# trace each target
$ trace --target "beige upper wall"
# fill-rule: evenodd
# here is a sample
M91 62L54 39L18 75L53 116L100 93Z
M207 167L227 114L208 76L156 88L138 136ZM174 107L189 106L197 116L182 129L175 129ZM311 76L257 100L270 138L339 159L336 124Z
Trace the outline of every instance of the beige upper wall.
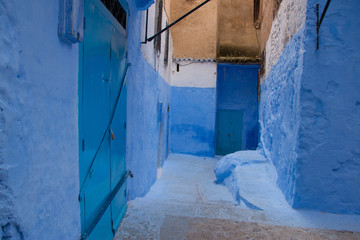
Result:
M189 58L204 59L209 58L214 59L216 58L217 22L217 0L212 0L204 6L199 9L177 24L171 29L174 47L173 58ZM172 0L170 7L170 18L172 22L180 17L203 2L205 0Z
M209 58L214 59L218 57L241 57L260 58L259 42L257 40L253 17L254 13L254 5L253 0L213 0L174 26L171 30L174 42L174 49L173 58L201 58L199 59ZM171 23L204 1L205 0L172 0L170 7L170 17Z
M225 57L225 62L227 57L240 57L250 58L255 60L262 56L262 79L264 79L281 54L287 43L303 24L305 18L306 0L260 0L260 10L259 19L256 23L257 29L254 25L254 0L211 0L210 2L174 26L171 30L173 38L174 47L173 58L210 58ZM205 0L165 0L165 10L170 8L170 22L174 21L204 1Z
M241 57L260 58L260 53L259 46L254 25L254 0L222 0L218 2L218 57Z
M260 22L260 26L261 26L259 35L261 52L265 50L267 40L268 40L269 36L272 26L272 24L282 0L281 1L275 0L260 0Z
M164 0L164 7L167 17L167 19L170 19L171 7L171 0Z

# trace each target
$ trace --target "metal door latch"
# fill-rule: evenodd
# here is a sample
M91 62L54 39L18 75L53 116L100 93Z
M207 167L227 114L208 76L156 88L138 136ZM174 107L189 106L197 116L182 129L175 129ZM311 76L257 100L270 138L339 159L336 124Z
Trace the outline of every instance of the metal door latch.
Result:
M110 132L112 140L115 140L115 136L113 132L112 128L110 128Z

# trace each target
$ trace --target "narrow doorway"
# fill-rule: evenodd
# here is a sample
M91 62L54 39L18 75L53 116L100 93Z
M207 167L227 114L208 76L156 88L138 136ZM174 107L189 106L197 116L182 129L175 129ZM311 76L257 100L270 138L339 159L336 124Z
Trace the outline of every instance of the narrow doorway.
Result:
M216 155L224 155L241 150L253 150L257 148L258 142L258 113L257 90L259 65L244 65L218 64L217 69L217 107L216 140Z

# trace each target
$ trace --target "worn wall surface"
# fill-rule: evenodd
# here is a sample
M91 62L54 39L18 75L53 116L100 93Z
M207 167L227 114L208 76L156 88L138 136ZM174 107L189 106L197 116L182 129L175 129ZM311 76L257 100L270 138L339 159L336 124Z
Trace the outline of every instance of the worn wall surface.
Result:
M279 7L281 3L281 1L275 0L260 0L260 11L259 18L257 21L257 25L258 23L260 27L258 30L258 34L260 45L261 52L265 51L266 44L269 37L272 26L273 21L277 13Z
M316 51L316 22L315 7L316 1L308 0L306 10L306 20L299 32L293 36L282 52L278 53L280 57L270 70L266 79L262 86L260 113L261 133L261 143L266 156L271 159L277 168L279 185L291 205L296 208L314 209L329 212L355 214L360 214L360 204L357 200L360 196L360 191L357 187L360 183L360 126L358 122L359 116L359 96L356 90L360 87L357 79L360 74L358 66L359 58L358 42L360 38L359 32L360 22L357 11L360 7L360 3L356 1L346 2L332 2L327 13L320 31L320 49ZM326 1L320 1L320 9L322 10ZM283 21L287 22L287 15L282 15Z
M170 85L171 74L171 70L173 59L172 60L173 45L173 41L171 31L168 31L169 36L168 43L168 51L166 51L167 32L162 32L160 40L161 42L160 51L157 51L154 47L155 38L153 41L141 44L141 50L143 57L151 66L152 68L156 70L165 81ZM156 15L156 4L153 4L148 10L148 26L147 31L148 37L152 37L155 33ZM138 21L141 23L141 41L144 41L145 37L146 21L146 11L142 11L142 19ZM166 13L165 4L163 6L164 8L162 14L162 19L161 23L163 29L169 21ZM167 59L167 62L164 60Z
M243 112L242 127L242 143L241 150L245 150L256 149L258 144L258 113L257 90L257 82L259 65L241 65L219 64L217 68L218 69L217 73L218 77L217 84L217 109L234 110L240 110Z
M148 45L141 47L141 36L144 23L143 19L142 12L137 12L134 5L129 1L130 10L130 14L128 26L128 60L132 65L129 70L127 79L128 89L128 103L127 107L128 111L127 130L127 168L133 172L134 178L128 178L128 195L130 199L143 196L147 193L151 186L156 180L157 176L158 160L159 153L161 150L161 164L163 164L167 150L167 132L169 121L167 115L167 110L170 100L170 87L166 76L170 74L169 69L164 66L163 55L164 37L162 37L162 49L160 55L154 51L153 42L148 43ZM160 127L164 128L162 140L159 144ZM154 28L154 22L149 24L149 30ZM162 24L165 25L165 20Z
M214 59L216 58L217 24L217 0L213 0L208 3L174 26L171 31L174 41L174 51L173 58L193 58L200 59L209 58ZM200 0L173 0L171 3L171 23L204 1Z
M2 229L0 236L3 239L78 239L80 235L80 207L77 199L79 190L78 147L78 94L77 90L78 82L78 46L66 44L60 41L57 35L58 15L58 1L52 1L38 0L29 2L16 0L0 2L0 150L0 222Z
M272 67L279 59L288 43L292 38L303 26L305 21L307 1L305 0L300 1L292 0L282 0L279 8L275 3L271 3L272 0L263 0L262 10L263 18L260 34L262 49L264 52L263 59L262 82L267 77ZM268 25L273 23L269 34L268 32ZM265 50L263 50L263 45L266 41ZM272 22L271 16L275 16Z
M261 86L261 100L259 108L260 136L260 144L265 156L273 162L277 170L278 176L278 184L290 204L293 206L296 189L297 166L299 150L299 130L301 117L300 108L300 87L303 70L303 45L304 31L299 31L290 41L278 61L272 68L265 81Z
M251 57L255 58L260 57L260 51L256 34L256 30L254 26L254 0L222 0L218 2L218 32L217 36L218 40L218 47L217 51L218 57Z

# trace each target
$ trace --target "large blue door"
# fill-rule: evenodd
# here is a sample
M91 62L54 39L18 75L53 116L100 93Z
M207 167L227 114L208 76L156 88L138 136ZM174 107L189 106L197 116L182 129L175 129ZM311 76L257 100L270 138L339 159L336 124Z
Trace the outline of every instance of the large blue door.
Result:
M79 198L81 206L82 226L83 237L90 239L112 239L115 232L126 210L126 183L118 185L126 174L126 166L125 161L126 155L126 87L124 83L126 68L126 31L99 0L85 0L84 9L85 22L84 27L84 39L81 50L80 64L81 68L79 93L80 107L79 119L80 145L80 194ZM115 188L120 185L120 190Z

